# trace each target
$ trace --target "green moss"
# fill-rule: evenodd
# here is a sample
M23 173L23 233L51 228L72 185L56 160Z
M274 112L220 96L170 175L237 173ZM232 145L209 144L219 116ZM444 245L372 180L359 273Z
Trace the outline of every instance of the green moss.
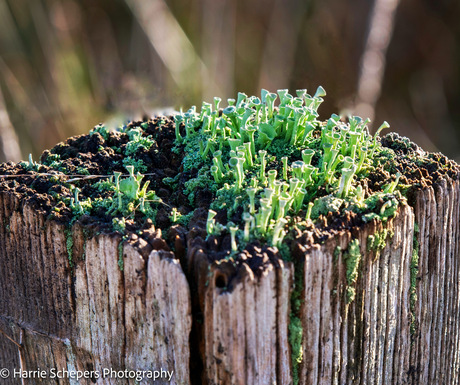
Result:
M343 255L344 260L346 268L347 294L347 303L353 302L356 292L353 286L357 281L359 269L359 265L361 260L361 256L359 243L358 239L353 239L349 244L347 249Z
M142 173L146 173L147 171L147 167L143 161L143 160L130 156L127 157L123 159L123 164L125 167L129 166L133 166L136 173L137 172Z
M280 254L282 259L286 261L291 261L292 259L291 252L289 247L286 243L282 243L278 248L278 250Z
M125 218L119 218L115 217L112 221L113 225L113 229L116 231L118 231L123 234L126 228L126 223Z
M124 236L123 239L119 242L118 247L118 264L120 271L123 271L124 269L123 250L123 245L125 238Z
M90 131L90 135L95 135L93 134L98 133L106 140L109 138L109 131L106 127L106 126L102 124L99 124L96 126Z
M90 175L90 174L87 168L83 167L78 167L76 171L77 174L80 175Z
M171 189L176 190L177 188L180 176L180 174L177 174L175 178L169 177L163 178L162 182L166 185L170 187Z
M194 211L191 211L190 213L183 215L182 213L177 220L176 223L185 227L187 227L190 220L193 216L194 215Z
M417 278L419 271L419 241L418 243L419 228L417 223L415 223L414 230L413 243L413 247L411 259L410 270L410 279L411 283L409 295L410 295L410 315L411 319L410 330L411 335L414 335L416 333L418 325L415 315L417 299L417 295L416 288Z
M188 196L189 202L193 207L195 203L196 192L199 190L206 190L212 193L216 193L216 187L212 177L211 173L208 169L202 168L198 171L198 176L187 181L184 185L185 189L184 194Z
M87 199L81 200L76 201L72 198L69 205L72 211L74 217L74 221L83 215L90 215L92 211L93 206L93 202L91 198L88 197Z
M373 251L377 258L381 252L387 244L389 240L391 240L394 234L393 230L385 229L368 236L367 241L367 251Z
M47 153L46 157L43 162L43 164L48 165L53 162L57 162L61 160L60 155L51 153Z
M66 246L69 262L70 267L73 267L73 247L74 243L71 229L65 229L64 232L66 239Z
M291 359L293 371L292 372L293 380L293 384L298 385L299 383L299 365L303 359L302 341L303 333L303 329L300 317L296 316L291 313L290 317L289 332L289 341L291 348Z
M103 192L114 192L116 189L116 187L114 183L113 184L113 179L112 177L108 179L102 179L95 183L94 186L98 191Z
M291 306L289 330L289 341L291 348L291 358L293 381L294 385L299 385L299 365L303 359L303 351L302 347L303 329L301 319L301 309L303 301L304 285L304 259L298 260L294 259L285 244L280 247L285 260L290 261L294 263L294 288L291 294L290 302Z
M273 140L270 145L268 149L277 159L281 159L282 157L286 156L290 159L301 160L301 153L300 149L299 149L294 146L287 146L285 140L279 138Z
M322 215L326 215L330 212L335 213L340 211L340 209L344 202L344 200L336 197L332 195L329 195L319 198L314 201L314 205L312 209L311 215L311 219L315 219Z
M385 202L380 211L380 217L383 222L384 222L389 218L393 217L395 214L399 206L399 201L395 198L390 198L392 199Z
M67 169L63 166L62 161L59 155L51 153L47 153L47 154L43 161L43 164L53 169L54 170L66 173Z
M40 170L40 163L38 162L33 161L32 156L32 154L29 154L29 160L28 162L24 161L20 162L21 166L26 170L28 171L32 171L39 172Z
M236 192L235 186L231 186L227 185L223 189L219 189L216 193L216 197L211 204L211 209L215 210L226 209L229 217L231 216L234 211L235 196ZM248 199L240 200L239 204L243 205L247 203Z
M206 135L197 132L191 135L186 142L185 146L180 144L175 144L179 152L182 150L185 155L184 156L182 163L185 172L193 170L199 170L203 165L203 159L200 153L200 143L206 142Z
M113 205L113 199L110 195L109 197L103 198L94 198L92 201L91 210L92 212L101 209L106 212L110 211Z
M129 136L130 140L126 145L125 154L127 156L133 156L141 150L145 150L145 151L149 150L154 143L154 140L149 136L142 136L142 130L137 128L133 128L127 132L128 136Z
M363 213L363 218L365 222L369 222L375 219L380 221L385 222L390 218L394 216L399 206L400 199L394 194L385 193L376 193L371 195L364 201L364 205L357 211Z
M333 262L335 263L337 262L340 255L342 251L340 246L336 246L335 250L334 248L333 257Z

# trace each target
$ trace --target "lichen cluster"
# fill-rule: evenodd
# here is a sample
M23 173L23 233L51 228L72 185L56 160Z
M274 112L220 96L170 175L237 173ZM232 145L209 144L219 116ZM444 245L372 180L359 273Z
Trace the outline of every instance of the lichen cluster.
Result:
M317 219L320 215L347 210L362 213L365 222L377 217L384 219L394 215L399 202L394 194L399 180L399 174L380 192L368 192L363 181L375 165L375 155L382 148L376 137L382 129L388 127L387 123L382 124L373 137L366 126L370 122L354 116L345 121L335 114L325 121L319 120L318 108L323 101L324 89L320 86L312 97L306 90L298 90L295 97L286 90L278 90L277 94L262 90L261 98L238 93L237 100L229 99L227 107L220 109L221 98L214 98L214 104L203 103L200 113L194 107L176 117L176 146L185 152L183 163L184 170L199 168L199 174L187 182L187 192L192 202L194 189L198 186L207 185L215 196L209 211L207 229L208 234L219 234L226 229L231 235L233 252L252 239L261 239L279 248L289 227L291 218L300 217L306 221ZM226 210L229 219L242 210L239 222L230 221L224 225L215 220L218 210ZM384 200L377 210L376 203Z
M82 167L76 169L72 178L63 181L58 174L51 176L50 181L68 188L72 195L70 196L53 192L49 193L59 202L53 209L53 213L58 213L63 207L71 209L72 217L70 225L80 218L85 215L89 216L101 211L112 218L113 230L124 233L127 220L132 220L136 215L155 220L157 207L162 201L156 194L154 190L149 187L150 181L143 181L145 177L144 172L148 170L143 161L136 156L141 151L148 151L154 142L152 135L146 135L142 128L146 128L145 123L138 127L132 127L124 126L118 130L118 134L126 134L129 138L123 149L116 149L117 153L122 153L122 167L128 174L115 170L112 175L99 176L90 174L86 168ZM47 153L43 165L52 170L66 175L70 173L61 156L55 153ZM103 125L98 125L90 131L90 137L98 133L106 142L112 133ZM22 166L29 171L35 171L40 175L42 171L42 164L34 162L30 155L28 162L22 162ZM79 186L86 185L87 178L94 178L94 182L91 187L91 196L86 195L82 197L82 190ZM100 153L107 153L107 147L99 146ZM59 203L65 204L61 207ZM115 166L118 161L114 161Z
M43 157L43 165L30 159L22 164L25 169L40 174L45 166L57 174L50 177L50 182L63 185L67 190L51 188L48 192L58 203L52 210L57 217L61 210L71 210L71 223L83 216L104 215L110 218L114 230L124 232L128 222L134 226L149 218L155 224L158 208L168 209L170 224L187 224L198 206L209 208L206 230L209 235L230 234L232 253L242 250L248 242L256 240L281 248L285 236L294 225L301 230L331 213L341 216L349 212L357 213L364 222L376 219L385 220L394 215L405 187L399 181L400 174L396 170L386 184L377 188L368 186L370 174L391 165L392 150L381 145L377 134L388 125L385 121L373 136L367 128L369 121L355 116L344 118L334 114L328 120L320 121L318 110L326 93L320 86L312 97L306 90L298 90L295 97L283 89L273 93L263 90L260 97L238 93L237 99L227 99L227 106L221 108L221 98L214 98L213 104L204 102L198 112L195 106L175 116L171 125L172 151L181 162L180 169L175 174L156 180L150 173L152 150L159 151L156 141L157 129L162 129L163 119L153 127L150 122L135 122L112 132L103 125L98 125L89 133L99 147L91 151L99 157L113 160L113 168L104 176L90 175L80 154L75 154L73 172L69 172L69 153L64 159L60 156L66 147L58 146ZM188 204L182 206L175 200L162 201L154 190L164 185L171 191L178 191L188 199ZM210 200L203 206L197 195L197 191L206 191ZM98 177L90 188L86 181L85 176ZM63 182L58 173L77 175ZM121 141L122 147L113 146Z

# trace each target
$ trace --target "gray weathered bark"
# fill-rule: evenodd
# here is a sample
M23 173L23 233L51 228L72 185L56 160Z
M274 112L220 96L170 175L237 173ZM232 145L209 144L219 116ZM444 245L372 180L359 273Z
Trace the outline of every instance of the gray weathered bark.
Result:
M385 224L371 223L355 234L345 232L330 239L324 244L306 248L300 244L295 252L304 265L302 320L303 332L302 347L303 359L299 367L299 384L458 384L460 362L459 293L460 275L459 271L460 243L459 182L446 179L439 185L425 189L417 194L415 207L401 206L396 216ZM270 383L289 384L292 380L292 368L290 360L290 347L287 341L290 290L286 289L293 283L293 265L269 266L261 277L255 277L248 268L239 272L229 292L227 284L225 263L213 263L208 273L204 273L202 250L194 249L191 261L198 267L193 270L201 288L204 307L204 345L205 379L211 384L261 384ZM349 304L346 298L347 284L344 254L352 238L359 240L361 254L355 299ZM367 249L367 237L381 232L386 228L394 233L380 253ZM418 268L411 269L414 240L420 245ZM415 293L417 299L411 310L411 278L416 278ZM338 245L341 251L340 255L335 254Z
M122 244L123 271L118 267L120 237L101 234L85 240L83 230L76 224L72 232L72 247L65 233L65 227L52 221L46 221L41 214L24 205L11 195L3 193L0 197L0 216L2 223L0 234L0 317L2 330L15 341L23 345L22 350L5 337L1 336L0 363L12 373L14 369L31 370L55 368L102 371L104 367L116 370L163 370L174 371L171 383L187 385L190 381L189 366L190 354L188 343L191 327L191 307L189 287L180 265L171 252L154 249L144 241L137 239ZM111 378L99 378L99 384L125 384L128 380ZM48 379L36 383L50 384L54 383L65 384L71 383L68 378L57 381ZM19 384L21 380L10 378L6 383ZM80 383L93 383L81 379ZM152 238L162 233L152 233ZM70 249L72 262L68 259Z
M101 234L85 239L85 229L75 224L72 233L72 265L68 253L69 240L64 231L64 226L44 219L43 215L6 193L0 194L0 329L22 348L0 333L0 366L28 370L55 367L95 370L105 368L142 370L163 368L174 372L172 383L190 384L190 360L203 359L203 373L194 373L195 380L201 375L203 384L290 384L293 380L289 334L289 320L295 268L303 267L300 316L303 328L302 348L303 358L298 367L300 384L457 384L459 380L460 354L460 304L458 295L460 282L460 229L459 182L447 180L417 193L414 208L403 204L393 219L384 224L372 222L357 232L341 232L320 245L311 246L299 245L292 251L298 262L271 262L262 274L255 274L245 264L234 278L226 261L210 263L201 245L189 238L188 261L188 281L178 261L170 251L154 250L150 244L133 236L122 245L124 269L118 268L120 237ZM347 282L346 255L351 239L359 239L361 256L356 283ZM192 295L189 287L194 287L193 294L203 314L203 324L196 326L204 334L198 346L190 345ZM394 233L380 253L367 249L368 237L387 228ZM419 270L411 266L414 247L418 242ZM414 275L417 300L411 304L411 279ZM347 293L351 285L357 291L354 300L348 304ZM129 383L116 379L98 379L101 384ZM152 244L157 245L161 233L152 231ZM19 384L18 380L9 379L6 384ZM54 383L48 380L29 383ZM63 378L59 383L72 383Z

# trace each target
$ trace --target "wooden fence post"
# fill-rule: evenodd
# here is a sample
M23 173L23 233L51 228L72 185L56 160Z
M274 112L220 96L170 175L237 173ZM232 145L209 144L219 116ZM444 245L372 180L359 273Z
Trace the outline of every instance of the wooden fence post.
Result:
M166 370L174 372L170 383L247 384L290 384L296 379L301 384L458 384L460 374L460 230L459 181L446 178L434 185L419 190L410 206L402 203L394 217L384 224L374 221L357 230L338 232L321 244L307 244L308 234L300 234L292 245L293 262L282 261L267 251L263 266L257 273L245 262L236 269L227 261L209 261L203 233L189 234L185 273L173 252L166 250L160 231L152 229L149 242L132 234L124 240L114 233L89 235L85 227L76 223L69 232L64 225L44 218L44 214L12 193L0 192L0 366L11 370L32 370L52 368L100 372L105 368L116 370ZM291 297L294 289L300 294L301 360L293 365L290 331ZM192 304L203 313L202 324L192 329ZM133 384L134 380L107 378L94 379L101 384ZM67 378L57 380L30 379L28 383L74 384ZM191 362L202 361L203 371L191 375ZM301 286L294 287L296 269L301 269ZM190 345L191 333L199 333L196 346ZM2 383L19 384L21 380L10 377ZM377 236L384 242L382 248L372 245ZM77 383L92 384L91 378ZM154 383L169 383L165 378Z

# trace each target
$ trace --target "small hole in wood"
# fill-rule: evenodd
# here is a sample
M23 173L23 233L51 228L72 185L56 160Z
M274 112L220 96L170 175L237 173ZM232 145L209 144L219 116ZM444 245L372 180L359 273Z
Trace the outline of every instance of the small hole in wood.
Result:
M218 274L215 279L215 286L218 288L225 288L227 285L227 278L226 276L222 274Z

